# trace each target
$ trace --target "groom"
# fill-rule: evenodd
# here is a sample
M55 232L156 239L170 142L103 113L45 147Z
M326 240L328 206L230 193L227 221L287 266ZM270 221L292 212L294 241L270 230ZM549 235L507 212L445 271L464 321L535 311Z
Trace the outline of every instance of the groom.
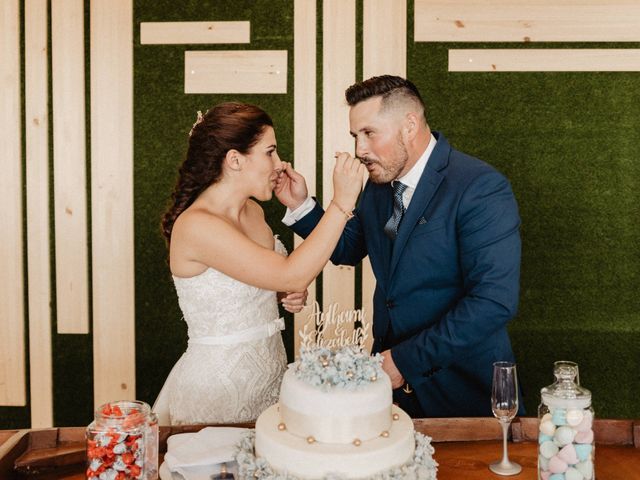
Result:
M357 83L347 89L346 99L350 107L350 130L356 144L356 155L368 168L369 178L352 219L348 222L331 260L335 264L355 265L368 255L376 278L373 323L373 352L380 352L384 358L383 368L391 378L395 402L413 417L491 416L492 363L496 361L515 361L506 327L518 308L520 256L519 218L516 201L506 178L487 164L452 148L441 133L431 131L426 120L424 103L415 85L406 79L385 75ZM304 238L311 232L323 214L321 206L308 196L304 178L288 167L276 189L277 196L288 208L284 222Z

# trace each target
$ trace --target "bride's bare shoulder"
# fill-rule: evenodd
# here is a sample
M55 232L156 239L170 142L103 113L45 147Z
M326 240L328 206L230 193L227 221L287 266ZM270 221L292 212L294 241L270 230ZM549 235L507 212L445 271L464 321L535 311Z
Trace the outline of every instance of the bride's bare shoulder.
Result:
M206 209L193 206L187 209L177 218L174 224L172 232L172 244L174 240L190 242L188 241L203 235L209 237L213 236L217 237L221 235L225 236L233 233L235 229L224 217Z

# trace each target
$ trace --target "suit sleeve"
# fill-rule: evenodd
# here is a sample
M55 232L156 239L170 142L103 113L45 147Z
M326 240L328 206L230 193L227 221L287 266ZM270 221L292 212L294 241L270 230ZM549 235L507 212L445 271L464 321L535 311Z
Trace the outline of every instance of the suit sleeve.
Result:
M330 259L333 264L338 265L350 265L354 266L362 260L367 254L366 243L365 244L360 217L361 213L358 207L354 212L354 217L348 221L335 249ZM318 223L325 212L316 200L316 204L312 211L290 227L295 233L305 238L311 233Z
M463 357L510 321L516 313L518 304L521 246L519 231L520 221L516 202L508 181L498 172L493 171L476 177L466 189L461 198L456 215L456 234L459 251L459 259L463 285L463 295L437 322L392 348L391 354L396 365L409 384L418 385L429 375Z

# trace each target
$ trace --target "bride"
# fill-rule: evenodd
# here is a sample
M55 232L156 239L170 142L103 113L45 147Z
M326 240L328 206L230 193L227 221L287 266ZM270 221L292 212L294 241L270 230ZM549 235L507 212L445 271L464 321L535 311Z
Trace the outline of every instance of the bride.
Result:
M215 106L198 119L191 132L186 158L181 166L172 204L163 217L162 226L169 248L169 262L181 309L188 327L188 348L173 368L154 405L161 424L232 423L253 421L265 409L277 401L280 383L286 366L286 358L280 331L284 326L278 315L276 291L281 293L283 303L289 311L299 311L306 297L306 288L324 267L334 249L362 187L364 167L346 153L337 154L333 175L334 196L318 227L290 256L266 223L262 209L256 201L271 200L274 189L296 188L291 165L279 159L272 119L257 106L238 103L224 103Z

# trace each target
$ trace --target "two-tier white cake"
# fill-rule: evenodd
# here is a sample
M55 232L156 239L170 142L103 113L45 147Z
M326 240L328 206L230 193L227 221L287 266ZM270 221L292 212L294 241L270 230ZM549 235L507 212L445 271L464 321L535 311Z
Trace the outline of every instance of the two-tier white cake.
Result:
M381 357L372 357L356 349L348 348L333 352L325 348L303 352L300 360L290 366L283 379L279 402L262 413L256 422L255 437L255 464L246 465L246 457L239 458L240 467L258 478L270 478L258 465L266 463L274 478L320 479L325 477L350 479L371 478L403 478L403 473L407 473L407 478L436 479L436 465L431 456L433 451L428 438L414 432L413 422L405 412L392 404L392 391L389 377L380 369Z

